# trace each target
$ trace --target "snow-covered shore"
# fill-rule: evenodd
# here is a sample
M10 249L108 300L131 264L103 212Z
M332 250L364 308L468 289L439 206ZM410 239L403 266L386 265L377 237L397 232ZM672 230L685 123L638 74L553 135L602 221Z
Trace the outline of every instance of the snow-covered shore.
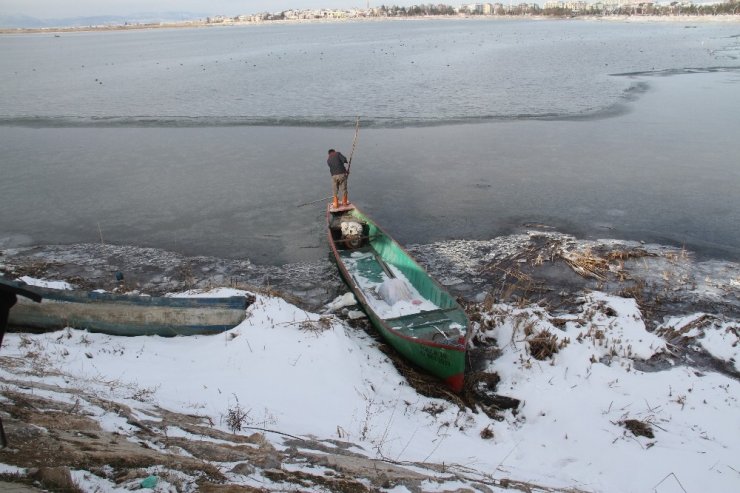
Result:
M740 430L738 426L740 382L732 375L695 369L673 357L679 339L694 351L705 350L740 371L739 320L699 313L671 318L649 333L636 300L592 291L583 293L570 310L554 312L535 304L484 301L476 307L476 347L497 347L500 354L483 369L501 377L496 392L522 401L518 409L498 413L495 420L479 410L421 395L409 385L378 346L378 341L334 314L308 312L277 297L258 294L243 323L222 335L179 338L140 337L123 338L71 330L45 334L7 333L0 354L3 395L27 395L60 401L98 422L101 430L134 440L139 428L123 415L124 408L142 419L160 419L164 411L198 416L218 433L253 436L255 428L277 452L272 463L236 467L249 459L211 460L228 484L277 491L294 490L335 491L323 481L338 471L303 459L297 462L285 453L296 436L329 444L337 440L365 459L415 472L415 479L374 478L370 473L359 479L372 491L453 491L461 487L494 492L510 481L526 481L533 490L623 491L735 491L740 485ZM177 473L163 466L133 470L122 481L116 467L91 470L72 467L72 477L82 491L126 491L152 475L158 478L154 491L196 491L203 477L191 471ZM162 418L159 438L146 445L169 457L187 457L183 448L168 445L167 437L209 442L212 438L197 436ZM20 464L12 442L25 440L10 429L11 448L0 452L5 470L24 477L33 464ZM6 426L18 414L17 401L4 397L0 405ZM275 480L275 471L300 472L301 485ZM222 289L180 295L211 296L239 294L239 290ZM642 371L657 359L667 363L662 371ZM99 405L91 396L119 404L119 408ZM54 434L53 423L39 433Z

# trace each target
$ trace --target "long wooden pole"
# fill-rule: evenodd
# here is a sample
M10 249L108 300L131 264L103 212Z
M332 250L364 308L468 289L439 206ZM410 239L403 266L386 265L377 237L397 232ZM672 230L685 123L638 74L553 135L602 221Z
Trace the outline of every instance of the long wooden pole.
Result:
M359 132L360 121L360 117L358 116L356 120L355 133L354 135L352 147L350 155L348 162L347 174L349 174L351 167L352 160L356 145Z
M324 201L333 197L333 195L330 195L330 196L316 200L300 204L295 207L301 207L319 202Z

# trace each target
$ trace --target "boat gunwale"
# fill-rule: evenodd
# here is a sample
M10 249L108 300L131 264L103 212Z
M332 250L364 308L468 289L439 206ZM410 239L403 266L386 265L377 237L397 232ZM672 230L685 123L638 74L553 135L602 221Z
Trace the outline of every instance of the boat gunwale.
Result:
M126 304L139 307L147 307L194 308L217 308L239 310L246 310L251 303L247 295L236 295L221 297L184 297L155 296L112 293L108 292L50 288L18 283L13 283L42 296L41 302L47 301L73 303L98 304Z

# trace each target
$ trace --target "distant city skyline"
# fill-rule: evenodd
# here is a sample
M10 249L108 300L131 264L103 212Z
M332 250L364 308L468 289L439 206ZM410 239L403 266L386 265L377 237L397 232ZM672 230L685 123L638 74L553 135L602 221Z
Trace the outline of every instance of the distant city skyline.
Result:
M367 8L368 0L191 0L75 0L63 2L56 0L1 0L0 5L0 14L26 15L41 18L55 18L110 15L124 15L151 12L189 12L208 15L233 15L264 12L278 12L290 9L342 9ZM370 6L390 5L407 6L424 3L424 0L410 1L399 0L381 1L372 0ZM466 2L456 2L455 5Z

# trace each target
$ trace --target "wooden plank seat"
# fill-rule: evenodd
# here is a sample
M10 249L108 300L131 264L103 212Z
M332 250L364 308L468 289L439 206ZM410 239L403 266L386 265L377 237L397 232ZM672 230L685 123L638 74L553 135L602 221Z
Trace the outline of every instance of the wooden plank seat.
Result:
M446 339L456 339L460 336L461 332L460 328L466 328L465 320L460 316L459 311L455 308L426 311L389 319L387 321L390 326L396 330L410 336L435 340L439 338Z

